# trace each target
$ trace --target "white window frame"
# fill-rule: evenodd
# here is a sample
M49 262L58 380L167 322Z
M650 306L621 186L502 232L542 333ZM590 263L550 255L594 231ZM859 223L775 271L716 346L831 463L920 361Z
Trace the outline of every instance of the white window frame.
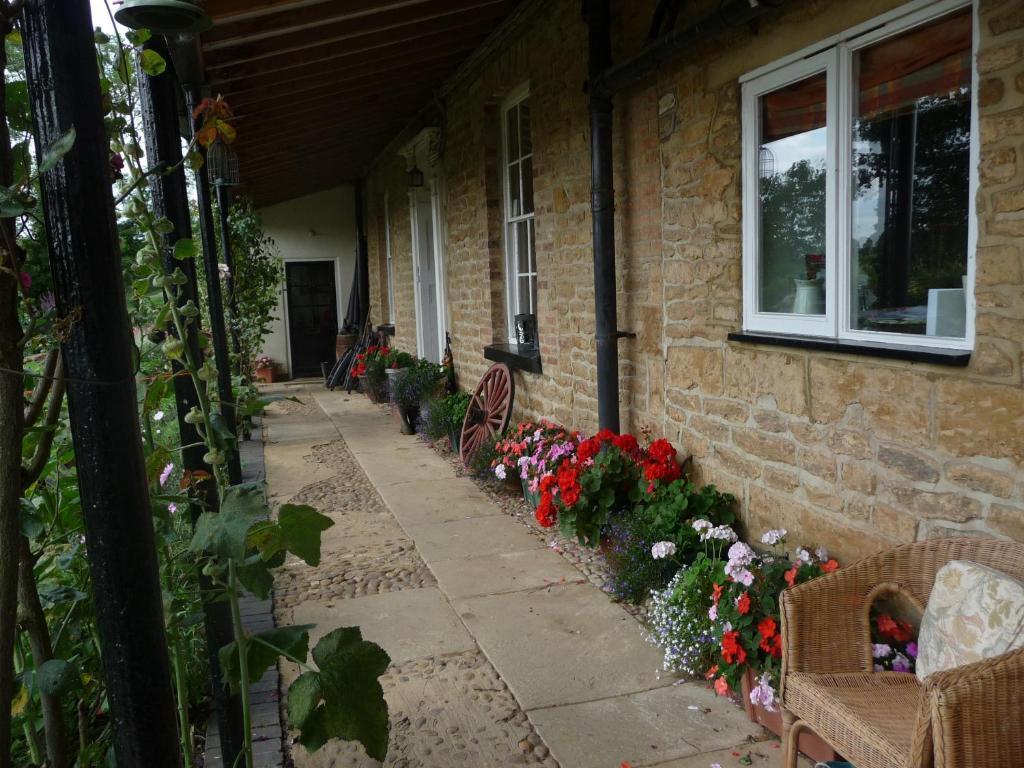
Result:
M384 218L386 267L387 313L386 323L394 324L396 320L393 268L393 257L390 233L390 217L389 194L386 190L384 196Z
M512 162L509 155L508 112L530 96L529 81L514 89L502 104L500 112L502 139L501 167L503 200L502 207L503 237L505 257L506 307L508 338L510 343L516 343L515 318L519 304L519 277L532 276L535 282L538 278L538 271L522 273L518 271L518 250L513 233L517 229L512 225L524 221L529 221L534 230L534 244L536 241L536 226L534 209L527 214L512 215L509 166ZM528 155L520 155L514 162L520 162L520 189L519 200L523 199L522 189L524 184L521 161L527 157L533 158L533 151ZM536 251L534 245L533 260L535 271L537 268ZM537 314L537 307L531 307L533 314ZM530 181L532 193L533 180L532 175Z
M830 338L837 341L867 342L896 347L924 347L962 350L973 348L975 332L975 302L974 293L977 228L976 194L978 187L978 66L972 67L968 202L967 281L965 296L966 313L965 338L956 338L852 329L850 284L852 215L852 118L855 98L854 55L862 48L965 8L972 8L973 57L978 51L979 25L976 0L917 0L759 69L742 76L743 272L743 322L745 331ZM827 130L826 187L826 300L824 316L759 312L760 246L759 154L761 125L758 100L765 94L824 71L827 78L826 124Z

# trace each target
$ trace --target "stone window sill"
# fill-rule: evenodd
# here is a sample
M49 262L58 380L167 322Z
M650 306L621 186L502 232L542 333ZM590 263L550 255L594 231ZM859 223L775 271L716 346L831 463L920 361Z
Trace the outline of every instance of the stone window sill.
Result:
M801 336L742 331L727 334L730 341L859 355L957 367L964 367L968 365L972 353L968 350L947 350L929 347L913 346L899 347L882 344Z
M484 346L484 357L489 360L506 364L511 369L538 374L542 373L541 358L538 346L521 346L517 344L500 343Z

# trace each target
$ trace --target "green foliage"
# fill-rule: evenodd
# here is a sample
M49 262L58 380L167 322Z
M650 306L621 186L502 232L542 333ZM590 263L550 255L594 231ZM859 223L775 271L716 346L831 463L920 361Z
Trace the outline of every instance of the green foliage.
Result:
M263 232L261 219L252 201L239 196L232 204L229 214L230 238L234 261L233 285L235 314L232 320L232 330L239 342L240 356L239 364L245 380L251 381L253 377L253 364L261 349L280 298L280 290L284 277L284 268L273 240Z
M664 587L674 575L681 564L689 563L704 547L691 524L695 519L704 519L716 525L734 522L734 497L719 491L713 484L699 488L683 477L668 483L655 483L651 492L645 493L631 511L615 520L609 530L610 545L607 560L611 572L610 589L617 598L636 603L644 601L651 590ZM650 548L657 542L672 542L676 547L675 558L653 559Z
M422 432L432 440L437 440L454 435L458 435L462 427L471 397L467 392L457 392L439 399L429 402L422 416ZM453 449L458 447L453 445Z
M245 644L247 652L247 678L250 685L260 680L266 671L275 664L280 656L304 661L308 653L309 630L316 625L300 625L287 627L277 627L251 635ZM234 691L239 690L241 678L241 667L239 655L239 643L235 641L219 649L219 659L226 679Z

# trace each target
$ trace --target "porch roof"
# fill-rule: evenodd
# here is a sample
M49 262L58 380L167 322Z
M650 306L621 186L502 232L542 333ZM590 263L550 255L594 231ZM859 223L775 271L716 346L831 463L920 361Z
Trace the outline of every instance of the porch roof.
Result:
M261 205L296 197L356 178L365 166L430 99L431 95L484 40L516 6L520 0L207 0L206 7L215 24L200 38L203 61L212 94L222 94L235 110L241 175L246 191Z

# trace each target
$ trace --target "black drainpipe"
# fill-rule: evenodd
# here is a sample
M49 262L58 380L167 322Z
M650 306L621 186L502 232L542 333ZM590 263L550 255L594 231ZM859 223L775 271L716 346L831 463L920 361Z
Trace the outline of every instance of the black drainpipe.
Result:
M595 324L597 355L597 388L599 427L619 432L619 412L618 343L614 236L614 198L612 156L612 121L613 93L601 86L599 78L611 65L610 0L589 0L586 7L589 47L589 109L591 133L592 211L595 301Z
M360 178L355 182L354 191L355 221L357 241L357 257L356 284L352 289L357 292L358 300L356 317L361 322L359 332L363 330L368 319L370 310L369 289L368 250L365 217L365 179Z
M589 76L588 83L591 136L592 209L595 295L595 328L597 352L597 387L599 426L619 432L618 337L634 337L634 333L620 332L617 327L614 233L614 203L612 141L612 111L615 92L640 80L659 65L681 54L712 35L753 21L768 11L778 8L785 0L774 0L769 6L758 0L732 0L693 24L665 34L645 47L640 53L614 66L611 59L610 0L584 0L585 17L588 28L589 58Z

